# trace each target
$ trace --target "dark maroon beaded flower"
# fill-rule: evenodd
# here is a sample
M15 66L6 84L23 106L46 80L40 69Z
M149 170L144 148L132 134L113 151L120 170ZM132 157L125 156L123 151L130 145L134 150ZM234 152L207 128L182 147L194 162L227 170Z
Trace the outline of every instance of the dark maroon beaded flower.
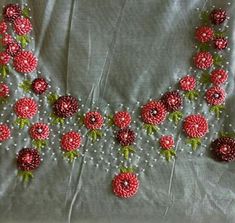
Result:
M125 128L127 129L120 129L117 133L116 138L119 143L123 146L128 146L133 144L136 138L135 132L131 129L129 128Z
M225 38L218 38L214 39L214 47L219 50L224 50L228 45L228 40Z
M178 91L170 91L172 92L168 92L164 94L161 100L165 106L165 107L168 112L171 112L179 110L182 105L182 100L181 96Z
M223 23L227 18L227 12L225 10L219 9L214 9L211 13L210 15L211 21L213 24L218 25Z
M37 94L43 94L48 88L48 84L44 78L37 78L32 82L32 86L31 86L34 93Z
M21 7L17 4L7 4L3 9L3 17L6 21L11 22L13 22L16 18L20 17L22 12Z
M79 106L78 101L75 97L66 95L64 96L59 97L53 105L53 110L56 116L60 117L61 118L67 118L73 116L78 110Z
M235 160L235 139L228 137L221 137L223 138L219 138L214 141L213 141L211 145L213 154L217 157L216 158L222 161L231 161Z
M21 44L16 43L18 42L13 42L9 44L8 44L6 48L6 52L13 57L17 55L22 49L20 45Z

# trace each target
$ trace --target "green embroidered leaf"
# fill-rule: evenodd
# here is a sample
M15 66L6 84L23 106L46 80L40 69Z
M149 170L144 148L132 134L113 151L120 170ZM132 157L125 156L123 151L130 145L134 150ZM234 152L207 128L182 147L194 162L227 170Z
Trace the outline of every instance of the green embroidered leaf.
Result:
M177 111L170 113L168 120L169 119L171 121L172 121L177 125L182 118L183 116L182 112L178 111Z
M32 172L28 171L18 171L18 177L19 175L22 179L23 183L27 183L25 184L29 183L29 182L33 177L33 176Z
M216 106L212 106L210 109L210 111L214 113L215 114L217 119L219 119L222 113L222 112L225 108L225 106L223 105L214 105Z
M200 18L202 21L202 22L207 24L207 22L208 24L210 20L209 17L209 12L207 11L202 11L200 14Z
M201 139L199 138L190 138L188 139L187 140L187 144L190 144L192 148L193 151L196 151L199 145L201 145Z
M204 72L201 76L200 81L201 83L206 84L210 84L211 82L211 80L209 72Z
M78 119L78 123L81 127L84 123L84 116L79 114L77 115Z
M59 97L56 93L50 93L49 95L48 93L47 99L49 103L50 104L52 104L50 105L54 104Z
M110 127L114 125L113 117L114 116L110 115L105 116L107 117L108 121L107 125Z
M45 147L47 144L48 143L44 140L33 140L33 142L32 142L35 147L39 150L41 150L42 148L46 148Z
M19 126L20 129L22 129L26 126L29 126L30 125L30 121L28 119L22 118L17 118L14 123Z
M23 89L24 92L29 93L31 89L31 84L32 84L30 80L27 80L23 81L23 82L19 84L19 87Z
M65 122L64 118L61 118L57 116L53 113L50 115L52 119L52 123L50 124L55 125L60 124L61 126L64 125L64 120Z
M187 99L191 101L197 100L198 96L199 96L199 92L197 90L194 90L186 92L184 94Z
M134 172L133 168L129 167L122 166L121 168L120 166L120 172L123 173L130 173Z
M125 146L121 148L121 152L124 156L124 157L127 161L129 158L130 153L134 153L135 151L135 149L131 146Z
M218 38L222 38L226 37L226 31L218 31L214 33L215 37Z
M1 70L1 75L4 80L6 78L8 73L9 73L9 70L7 65L2 65Z
M24 7L22 11L22 15L27 18L29 18L30 10L28 7Z
M220 132L219 133L219 137L228 137L235 138L235 132L226 132L222 131Z
M88 132L88 135L92 141L93 142L97 141L97 139L102 137L103 133L102 134L101 130L95 129L97 130L92 130Z
M76 157L79 157L80 154L79 153L77 150L72 150L74 151L69 151L64 153L64 158L66 158L70 161L68 162L73 162Z
M29 36L25 35L19 36L20 35L16 36L17 41L20 42L23 49L26 48L27 44L31 41L30 40Z
M176 155L176 151L173 149L164 150L162 149L160 153L160 154L164 156L167 161L170 161L174 155L175 157Z
M224 61L223 57L218 54L213 57L213 61L214 65L218 66L222 66L222 65Z
M151 135L158 131L160 129L156 126L151 124L144 124L143 128L147 131L147 135Z
M201 43L198 45L198 49L201 51L209 51L210 49L210 45L207 43Z

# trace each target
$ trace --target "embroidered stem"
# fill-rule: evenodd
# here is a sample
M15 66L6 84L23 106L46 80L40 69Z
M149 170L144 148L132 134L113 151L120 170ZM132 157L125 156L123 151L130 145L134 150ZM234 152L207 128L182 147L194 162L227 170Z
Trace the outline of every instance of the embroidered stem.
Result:
M196 151L199 145L201 145L201 139L199 138L191 138L187 140L187 144L190 144L192 148L193 151Z
M182 119L183 115L181 111L176 111L171 113L170 114L168 120L169 118L169 120L174 122L176 126L178 124L181 119Z
M23 182L25 183L29 183L29 182L33 177L33 175L31 171L18 171L18 176L20 176L21 177Z
M21 117L17 118L15 121L15 124L17 124L21 130L22 129L27 125L28 127L30 125L30 121L29 120L25 118L19 118Z
M1 74L3 79L5 79L6 78L9 71L9 69L7 65L2 65L1 70Z
M146 130L147 134L147 135L151 135L158 131L160 129L158 127L152 124L144 124L143 128Z

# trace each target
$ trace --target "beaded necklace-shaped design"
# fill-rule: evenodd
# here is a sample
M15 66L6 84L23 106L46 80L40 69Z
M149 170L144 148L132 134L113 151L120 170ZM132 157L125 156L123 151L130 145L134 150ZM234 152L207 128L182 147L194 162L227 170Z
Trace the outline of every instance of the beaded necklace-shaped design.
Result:
M195 101L200 97L204 97L206 102L217 119L221 117L224 107L226 92L221 86L226 83L229 75L225 68L224 54L228 48L227 26L222 26L229 18L226 11L222 9L214 9L210 12L206 11L199 14L202 25L195 30L196 50L193 61L196 70L190 69L191 73L179 79L178 88L174 90L170 90L162 95L160 99L150 100L140 108L140 114L139 119L133 120L132 116L136 112L121 106L112 114L105 109L97 107L95 109L85 108L80 99L70 95L59 95L51 90L49 77L45 77L37 70L38 60L30 46L32 26L29 15L30 11L27 5L9 4L3 7L2 19L0 23L0 29L2 50L0 54L1 77L3 81L0 84L1 117L5 118L9 106L14 113L10 115L14 117L14 125L9 119L4 123L0 123L0 143L13 139L11 135L12 131L18 132L19 137L26 128L33 145L20 149L14 144L18 151L16 157L18 173L26 183L33 177L33 173L41 164L46 149L51 150L54 146L59 134L60 138L59 143L63 157L70 162L74 162L81 157L86 164L85 155L90 150L81 148L90 141L89 147L93 147L94 143L99 144L100 148L104 148L102 140L107 143L106 136L111 134L114 139L109 152L115 162L116 168L121 170L112 180L112 187L115 195L122 198L129 198L136 194L140 185L136 169L138 165L132 165L132 157L142 158L137 153L144 150L136 143L137 139L152 145L151 149L155 150L156 140L159 145L160 149L157 153L167 161L174 160L177 155L174 136L161 133L165 131L163 124L169 120L172 124L172 129L177 129L180 124L186 137L186 141L195 152L201 144L203 139L209 130L208 121L204 114L185 114L184 109L186 103L193 108ZM212 142L212 152L218 160L231 161L235 159L235 145L234 134L227 132L221 132L220 137ZM12 83L4 80L11 80L15 72L25 78L19 85L19 89L15 89L15 94L20 88L23 97L17 98L13 104L11 98L15 98L13 89L11 89ZM44 111L40 112L39 108L44 104L51 105L51 115ZM150 152L145 152L147 163L150 159ZM73 122L73 127L68 130L65 126ZM114 152L114 148L117 143L119 148ZM145 131L143 138L140 129ZM108 152L101 150L100 155ZM90 160L94 160L94 156L89 156ZM157 157L153 157L153 162L157 161ZM107 166L110 167L111 162L107 161ZM103 156L98 157L103 163ZM146 134L150 136L145 142ZM97 150L93 149L96 157ZM30 72L31 79L27 77ZM28 142L27 137L23 141ZM47 101L43 100L46 95ZM180 136L177 140L181 140Z

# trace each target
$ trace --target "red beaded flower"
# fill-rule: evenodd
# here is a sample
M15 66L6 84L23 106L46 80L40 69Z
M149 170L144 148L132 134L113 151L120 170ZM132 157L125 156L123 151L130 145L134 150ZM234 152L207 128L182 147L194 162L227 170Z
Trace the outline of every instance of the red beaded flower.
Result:
M183 123L183 129L186 134L187 135L192 138L200 138L204 136L208 131L208 123L206 119L203 115L199 114L195 114L197 115L190 115L186 117Z
M214 47L219 50L221 50L225 49L228 45L228 40L225 38L216 38L214 41Z
M137 193L139 186L139 182L137 177L136 174L132 173L119 173L119 174L115 176L112 182L113 193L117 196L123 198L129 198L133 196Z
M10 93L10 89L9 88L6 84L2 83L0 83L0 98L4 98L8 97Z
M95 111L90 111L92 112L87 112L85 115L84 119L84 123L87 129L93 130L98 129L100 129L103 125L103 123L104 121L102 116L99 112Z
M235 160L235 139L228 137L221 137L223 138L219 138L212 142L212 146L211 144L213 155L214 153L215 157L221 161L227 161L227 162Z
M2 36L2 44L3 46L7 46L8 44L13 43L14 40L13 40L12 36L6 33L3 35Z
M0 33L1 35L5 33L6 33L7 29L7 25L4 21L0 21Z
M203 26L196 29L195 37L199 42L204 43L208 42L212 40L214 36L214 32L212 28L211 27Z
M36 70L38 64L38 60L37 59L33 54L32 52L28 51L21 51L14 57L13 64L16 71L22 73L28 73L32 72Z
M225 10L219 9L215 9L211 12L210 16L212 23L216 25L222 24L227 18L227 12Z
M174 140L173 136L169 135L164 135L166 136L162 136L159 141L160 145L162 148L163 149L168 150L174 147Z
M0 52L0 65L4 65L8 64L11 58L9 54L5 52Z
M11 134L10 127L9 129L8 125L4 124L0 124L0 142L6 141L6 140L10 138Z
M9 44L8 44L6 48L6 52L13 57L17 55L21 50L21 48L20 44L16 43L18 42L13 42Z
M61 118L65 118L72 117L78 110L79 106L78 101L75 97L67 95L59 97L53 105L53 110L55 115Z
M32 25L29 19L28 18L21 17L17 18L14 22L14 27L13 25L14 32L18 35L25 35L31 32L32 28Z
M131 129L128 128L124 129L120 129L117 133L116 138L119 143L123 146L127 146L131 145L135 142L136 136L135 132Z
M163 103L165 107L168 112L173 112L179 110L182 105L182 99L178 91L170 91L172 92L168 92L164 94L161 100Z
M213 105L219 105L223 103L224 103L225 99L225 93L224 89L223 89L218 86L214 86L210 88L206 91L206 100L208 104Z
M31 139L38 140L44 140L49 138L50 130L48 125L44 123L36 123L34 124L33 124L30 128L29 132L31 137L33 138Z
M65 133L62 137L61 142L61 146L64 151L71 151L75 150L79 148L81 144L81 136L78 132L72 131Z
M32 89L35 94L42 94L47 90L48 86L48 84L44 78L36 78L32 83Z
M128 112L124 111L120 111L116 113L115 114L113 118L114 125L122 129L128 127L130 125L131 121L131 116Z
M204 70L210 68L213 64L213 58L211 54L212 53L206 52L198 52L194 57L194 62L195 66L199 69L203 69Z
M211 81L212 83L216 85L218 85L222 84L226 82L228 78L228 72L222 69L215 69L217 70L213 70L211 73L211 77L210 75Z
M195 77L188 75L187 75L182 78L181 79L179 83L180 87L181 90L186 91L191 91L195 89L196 85L196 81Z
M33 100L35 99L25 97L20 99L14 104L14 110L16 114L19 118L27 119L31 118L37 114L38 108L37 103Z
M11 22L12 22L17 18L21 16L22 11L19 5L17 4L7 4L3 9L3 17L6 21Z

